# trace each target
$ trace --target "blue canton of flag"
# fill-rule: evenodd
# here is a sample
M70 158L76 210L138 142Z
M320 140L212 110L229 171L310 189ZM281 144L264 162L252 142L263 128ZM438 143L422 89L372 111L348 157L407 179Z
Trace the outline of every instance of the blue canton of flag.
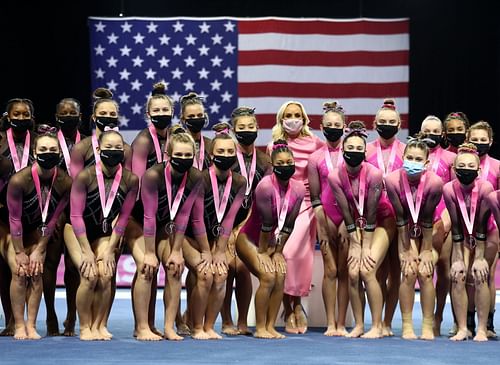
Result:
M231 112L237 105L237 70L238 48L237 22L226 19L207 20L173 19L134 19L121 18L117 19L89 18L92 78L91 82L92 88L105 87L111 90L120 107L120 128L127 130L140 130L147 126L145 105L155 83L162 81L167 85L167 94L171 96L176 104L174 108L174 122L178 122L180 109L178 103L180 97L192 91L196 92L202 97L212 125L220 121L229 121Z

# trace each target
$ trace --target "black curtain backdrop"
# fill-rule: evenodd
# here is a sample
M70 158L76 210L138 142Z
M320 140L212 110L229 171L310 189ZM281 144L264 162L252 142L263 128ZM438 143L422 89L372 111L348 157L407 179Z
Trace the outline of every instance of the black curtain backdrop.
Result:
M55 1L2 1L0 8L0 52L2 60L0 67L0 109L4 108L7 100L14 97L28 97L35 103L37 122L53 120L56 104L62 97L75 97L81 101L85 119L90 113L90 73L87 16L96 16L165 16L238 16L242 17L271 16L296 17L351 18L362 17L383 18L410 17L410 133L414 133L425 116L431 113L442 118L450 111L464 111L473 122L483 119L491 123L500 139L500 66L500 38L495 1L423 0L329 0L325 4L314 1L277 0L265 2L243 0L217 1L104 0ZM500 144L496 143L492 151L493 156L500 157Z

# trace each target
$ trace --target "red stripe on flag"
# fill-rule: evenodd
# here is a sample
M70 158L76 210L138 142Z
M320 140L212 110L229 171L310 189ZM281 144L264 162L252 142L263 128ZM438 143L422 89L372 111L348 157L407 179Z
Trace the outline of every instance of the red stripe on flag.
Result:
M325 21L321 20L301 21L279 20L239 20L238 25L239 34L266 33L273 32L277 33L298 34L318 34L341 35L364 34L372 34L376 35L409 33L409 20L403 20L387 22L363 20L357 21Z
M276 121L276 114L257 114L259 128L264 129L271 129L275 125ZM359 120L363 121L367 129L373 129L373 122L375 115L347 115L347 124L350 121ZM319 129L320 122L322 118L322 115L308 114L309 118L311 122L310 124L313 129ZM401 116L402 124L401 128L406 129L408 128L408 114L402 114Z
M302 83L259 82L261 83L239 83L238 88L238 93L239 97L263 97L261 96L273 97L271 96L301 98L306 97L334 99L337 98L341 99L348 98L385 98L389 96L394 97L408 97L408 83L392 83L376 84L370 83L336 84Z
M271 64L276 65L305 66L330 66L334 67L351 66L389 66L408 65L409 61L409 51L401 51L373 52L369 51L347 52L295 51L261 50L263 51L239 51L239 66Z

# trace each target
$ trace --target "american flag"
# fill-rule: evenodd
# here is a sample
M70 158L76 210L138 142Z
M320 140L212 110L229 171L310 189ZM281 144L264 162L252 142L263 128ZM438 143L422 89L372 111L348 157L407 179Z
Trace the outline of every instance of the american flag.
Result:
M304 104L317 134L324 101L335 99L343 105L349 120L361 119L370 127L375 114L386 97L394 98L406 130L408 118L409 46L409 19L349 19L234 18L230 17L210 18L139 18L135 17L107 18L90 17L89 21L91 56L92 89L102 86L109 88L120 106L120 126L128 140L133 139L137 131L146 127L145 104L155 82L162 81L167 84L167 91L177 103L181 95L194 91L203 97L211 125L220 121L229 121L232 110L238 106L255 106L260 128L258 146L266 145L271 138L271 129L276 119L276 113L283 102L296 99ZM174 122L178 120L179 108L176 104Z

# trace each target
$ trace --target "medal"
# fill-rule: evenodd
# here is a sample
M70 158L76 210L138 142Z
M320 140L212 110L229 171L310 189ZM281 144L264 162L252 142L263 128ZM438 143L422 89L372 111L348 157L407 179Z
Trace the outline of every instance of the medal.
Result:
M175 222L171 221L165 225L165 232L170 236L174 234L176 230L176 227Z
M410 237L414 239L418 238L420 237L422 233L422 229L421 229L420 225L416 224L414 224L411 229L410 232Z
M422 229L418 223L419 215L423 198L423 194L426 180L427 176L424 170L421 176L417 190L416 197L414 202L411 190L409 185L408 178L405 172L402 172L400 176L402 182L405 195L409 211L412 219L413 225L410 230L410 237L414 239L419 238L422 233Z
M37 170L38 163L35 162L31 168L31 172L38 200L41 213L42 223L38 229L42 236L46 236L47 234L48 227L46 223L51 196L52 189L57 176L57 166L54 170L54 173L52 178L52 182L46 197L45 204L43 204L43 196L42 198L40 179Z

